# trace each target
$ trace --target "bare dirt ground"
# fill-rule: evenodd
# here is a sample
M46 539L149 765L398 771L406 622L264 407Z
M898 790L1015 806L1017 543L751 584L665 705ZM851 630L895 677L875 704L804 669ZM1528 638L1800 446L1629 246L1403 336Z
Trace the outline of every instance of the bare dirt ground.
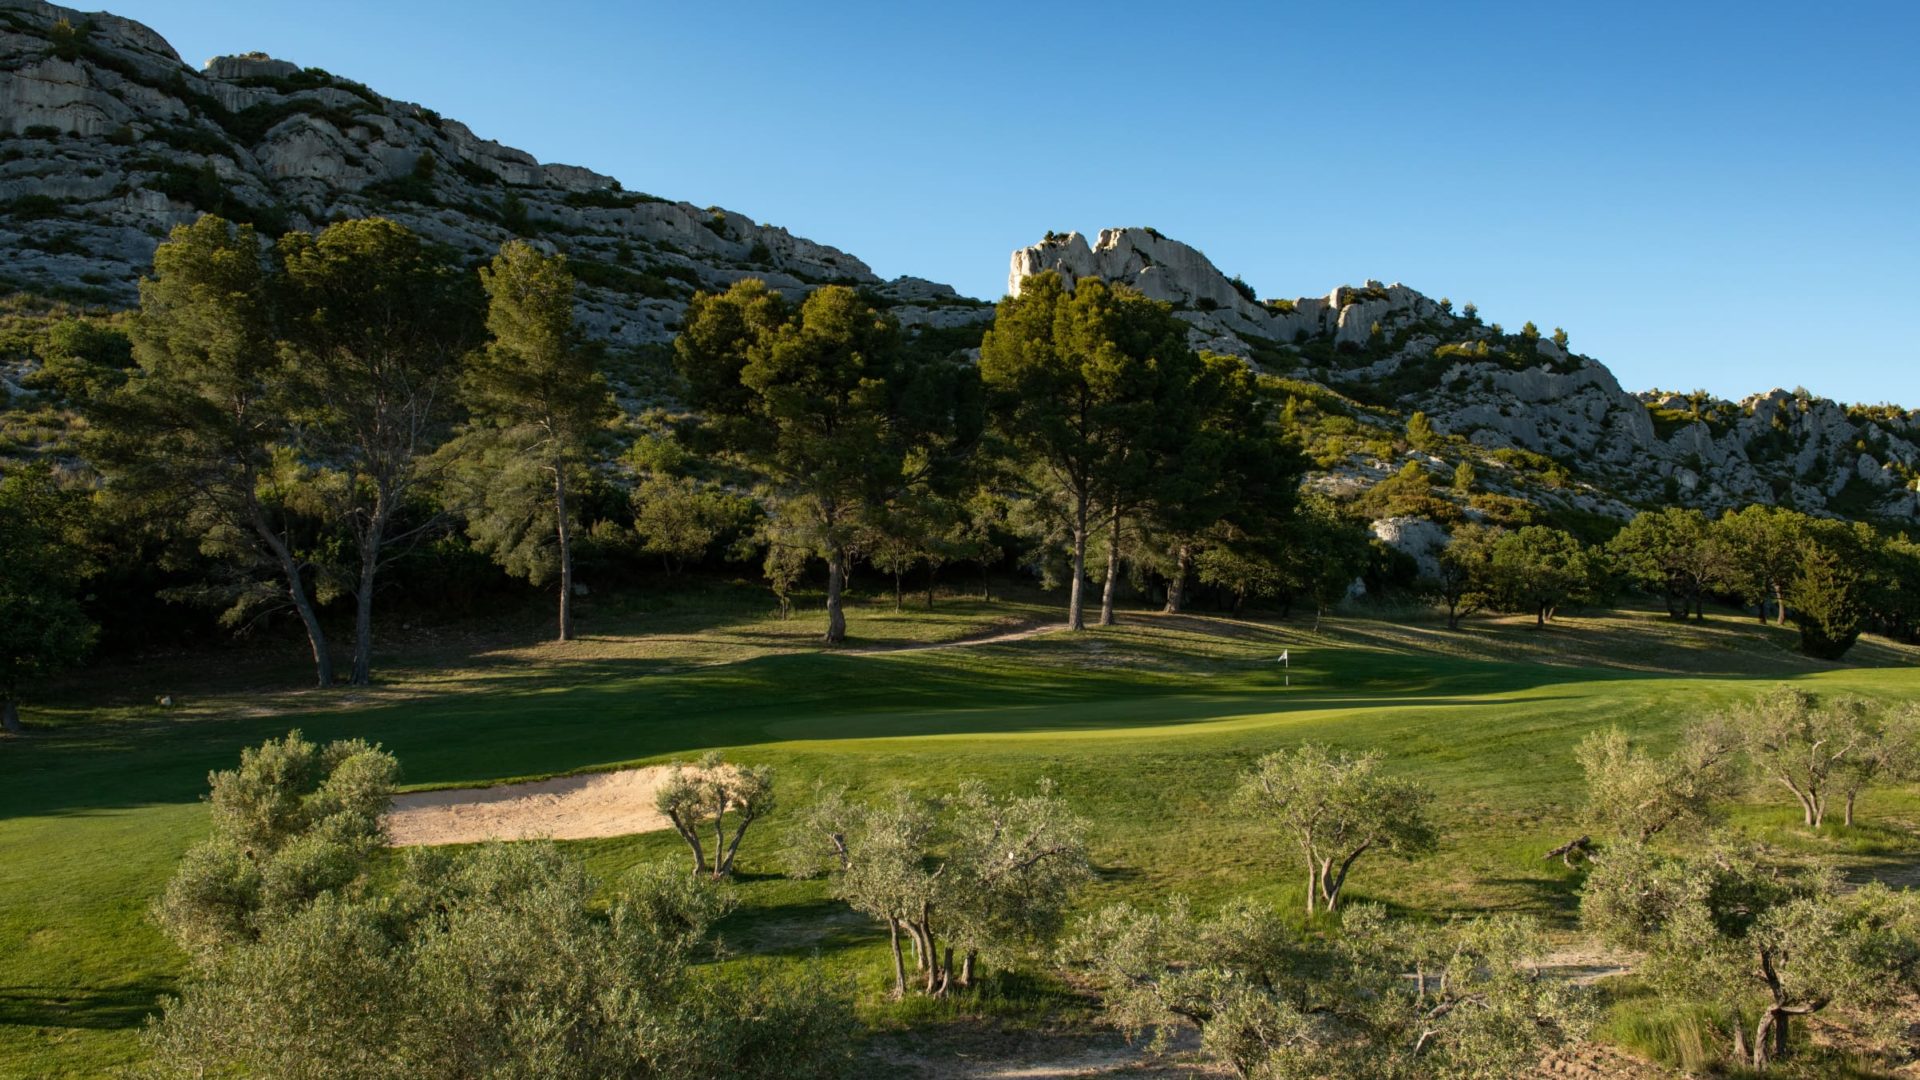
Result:
M482 842L486 840L577 839L626 835L671 827L669 821L655 807L655 794L670 769L662 765L483 788L451 789L396 795L386 821L394 846L411 846Z

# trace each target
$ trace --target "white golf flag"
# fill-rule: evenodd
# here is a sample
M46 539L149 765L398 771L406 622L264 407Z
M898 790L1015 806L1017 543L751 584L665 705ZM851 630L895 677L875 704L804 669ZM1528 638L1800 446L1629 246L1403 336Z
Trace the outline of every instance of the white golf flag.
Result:
M1290 663L1289 656L1290 658L1290 650L1285 650L1278 658L1279 661L1285 663Z

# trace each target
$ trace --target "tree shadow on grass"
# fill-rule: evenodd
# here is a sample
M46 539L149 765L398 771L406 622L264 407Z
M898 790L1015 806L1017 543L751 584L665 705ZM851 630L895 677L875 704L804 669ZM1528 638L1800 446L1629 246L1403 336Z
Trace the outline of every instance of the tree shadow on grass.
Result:
M121 1029L137 1027L158 1010L160 996L175 992L175 981L171 978L156 976L125 983L99 987L55 986L22 986L0 987L0 1025L40 1028Z

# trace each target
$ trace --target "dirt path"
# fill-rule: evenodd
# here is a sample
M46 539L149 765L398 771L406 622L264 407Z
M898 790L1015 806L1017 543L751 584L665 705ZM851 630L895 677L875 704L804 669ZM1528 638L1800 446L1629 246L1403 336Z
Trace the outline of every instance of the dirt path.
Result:
M577 839L617 836L668 828L671 824L655 807L654 797L669 767L650 767L563 777L521 784L410 793L395 796L386 820L394 846L472 843L488 840Z
M848 651L850 655L899 654L989 645L1029 639L1064 629L1064 624L1043 624L1022 629L983 636L929 644L898 646L878 646L853 649Z

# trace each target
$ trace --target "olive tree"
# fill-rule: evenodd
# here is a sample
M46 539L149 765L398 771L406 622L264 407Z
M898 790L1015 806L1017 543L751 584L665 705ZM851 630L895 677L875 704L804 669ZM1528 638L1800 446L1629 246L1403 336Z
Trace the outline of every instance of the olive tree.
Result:
M1575 756L1586 776L1588 817L1600 830L1629 843L1644 843L1666 830L1696 827L1709 821L1715 801L1735 794L1741 779L1742 734L1728 723L1716 719L1695 723L1682 732L1678 745L1666 756L1656 756L1633 744L1619 727L1591 733L1576 747Z
M1242 899L1205 918L1177 897L1166 911L1147 911L1123 904L1105 908L1086 919L1060 949L1062 959L1098 987L1106 1015L1130 1037L1151 1031L1157 1049L1180 1024L1199 1027L1203 1050L1241 1077L1279 1078L1360 1075L1375 1077L1516 1075L1556 1045L1581 1037L1592 1021L1593 1003L1568 983L1541 978L1536 959L1547 951L1544 935L1531 921L1509 916L1440 925L1394 922L1375 904L1350 909L1338 935L1305 935L1272 909Z
M387 842L383 820L399 770L393 756L361 740L335 741L319 747L296 732L243 751L239 767L209 775L212 836L189 849L154 909L155 918L179 946L204 961L227 947L259 938L272 924L290 917L323 894L345 892L360 884L370 859Z
M726 763L718 753L709 753L692 766L676 762L656 793L656 805L691 849L695 874L705 874L717 879L730 875L741 842L751 824L774 811L773 769L769 766L741 766ZM713 847L711 858L705 853L701 836L710 829Z
M1727 1050L1736 1061L1759 1068L1792 1052L1792 1022L1837 1006L1884 1027L1899 996L1920 987L1920 905L1910 893L1875 885L1848 891L1830 871L1793 872L1773 863L1765 852L1721 843L1682 856L1661 854L1642 847L1623 847L1604 853L1587 879L1582 900L1582 923L1611 943L1646 951L1641 973L1668 999L1705 1002L1729 1018ZM1755 1019L1750 1039L1744 1018Z
M1353 864L1369 851L1380 850L1406 859L1434 850L1438 837L1428 812L1432 794L1416 783L1382 774L1378 752L1355 755L1308 742L1293 750L1277 751L1264 756L1244 779L1237 797L1244 808L1281 829L1297 846L1306 871L1306 909L1311 915L1319 902L1327 912L1335 911Z
M615 885L605 902L598 882L551 844L494 844L463 851L414 849L401 864L392 895L357 899L332 893L224 953L189 979L148 1033L154 1072L162 1076L242 1075L311 1078L572 1078L831 1077L845 1075L851 1064L854 1024L846 993L814 973L784 979L749 973L724 980L695 977L694 964L713 953L708 931L734 904L722 887L658 866L643 867Z
M1866 703L1852 698L1824 699L1806 691L1783 684L1727 712L1727 722L1744 733L1748 754L1758 775L1791 791L1802 811L1804 825L1816 828L1823 823L1832 793L1851 784L1853 797L1878 770L1859 771L1855 767L1876 755L1879 734L1868 715Z
M819 791L800 828L794 858L796 873L827 872L836 895L858 911L880 919L888 926L895 996L908 992L903 937L912 950L921 991L938 996L974 985L981 955L1007 954L1049 942L1077 888L1088 878L1084 823L1045 783L1027 795L998 796L971 782L950 798L930 799L902 789L870 805L852 801L841 791ZM955 968L955 950L961 952L961 967Z

